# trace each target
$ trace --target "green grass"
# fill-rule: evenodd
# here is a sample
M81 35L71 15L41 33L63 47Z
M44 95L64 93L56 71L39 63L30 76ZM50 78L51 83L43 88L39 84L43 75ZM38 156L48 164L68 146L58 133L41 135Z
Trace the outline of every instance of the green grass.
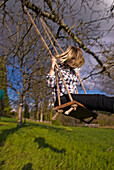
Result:
M16 120L11 118L2 118L0 124L0 170L114 170L114 153L113 149L114 143L114 131L111 129L103 129L83 127L66 127L60 126L48 125L41 123L28 122L21 128L17 127Z

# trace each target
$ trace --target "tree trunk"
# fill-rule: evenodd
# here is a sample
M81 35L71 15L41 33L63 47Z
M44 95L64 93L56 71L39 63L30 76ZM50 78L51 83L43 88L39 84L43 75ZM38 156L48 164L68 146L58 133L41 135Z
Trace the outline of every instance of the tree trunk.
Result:
M40 122L44 121L43 120L43 101L41 101L41 109L40 118Z
M52 121L52 117L53 109L51 107L50 116L50 121L49 119L50 123Z
M22 126L22 104L24 103L20 102L19 106L18 117L18 124L21 128Z
M37 110L37 121L39 121L39 110Z

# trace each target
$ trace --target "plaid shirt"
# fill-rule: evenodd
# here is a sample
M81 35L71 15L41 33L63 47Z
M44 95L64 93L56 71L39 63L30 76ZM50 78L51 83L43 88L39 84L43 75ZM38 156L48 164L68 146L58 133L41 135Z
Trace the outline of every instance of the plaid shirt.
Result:
M70 93L75 94L76 94L77 77L75 74L75 71L71 68L70 68L64 64L59 64L59 67L62 75L64 79ZM46 77L46 82L49 87L52 87L52 93L54 97L54 102L55 102L58 95L57 94L57 87L56 76L55 74L52 76L48 73ZM58 71L57 69L58 77L59 85L60 95L60 96L64 96L62 95L67 94L67 91L62 80Z

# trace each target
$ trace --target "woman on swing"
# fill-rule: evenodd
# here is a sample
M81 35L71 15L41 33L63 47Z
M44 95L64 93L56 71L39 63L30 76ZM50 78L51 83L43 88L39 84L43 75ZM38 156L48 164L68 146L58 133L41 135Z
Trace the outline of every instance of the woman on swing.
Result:
M52 62L50 70L46 77L47 86L52 87L52 93L54 96L55 107L56 106L58 106L57 91L57 86L55 72L55 68L54 70L57 60L55 59L60 59L60 62L59 67L62 75L64 79L70 93L73 99L74 100L81 103L82 104L87 108L93 110L107 111L108 112L114 113L114 97L109 97L104 95L96 94L77 94L76 92L77 78L76 74L80 74L78 72L73 69L78 68L82 66L85 62L81 49L77 47L73 46L69 46L66 51L59 55L55 56L57 58L52 58ZM61 104L63 104L69 102L70 102L69 95L68 97L67 91L61 78L58 72L59 87L60 91L60 98Z

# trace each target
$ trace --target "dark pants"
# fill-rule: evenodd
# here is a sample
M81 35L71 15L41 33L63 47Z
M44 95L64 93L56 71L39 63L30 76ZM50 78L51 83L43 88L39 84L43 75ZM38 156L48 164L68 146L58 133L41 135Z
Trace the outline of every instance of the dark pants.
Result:
M94 110L105 111L109 112L114 113L114 97L109 97L104 95L96 94L71 94L73 99L74 100L81 103L82 104L89 109ZM67 95L63 95L61 98L61 104L63 104L69 102L70 102L69 96ZM55 106L58 106L58 98L55 103Z

